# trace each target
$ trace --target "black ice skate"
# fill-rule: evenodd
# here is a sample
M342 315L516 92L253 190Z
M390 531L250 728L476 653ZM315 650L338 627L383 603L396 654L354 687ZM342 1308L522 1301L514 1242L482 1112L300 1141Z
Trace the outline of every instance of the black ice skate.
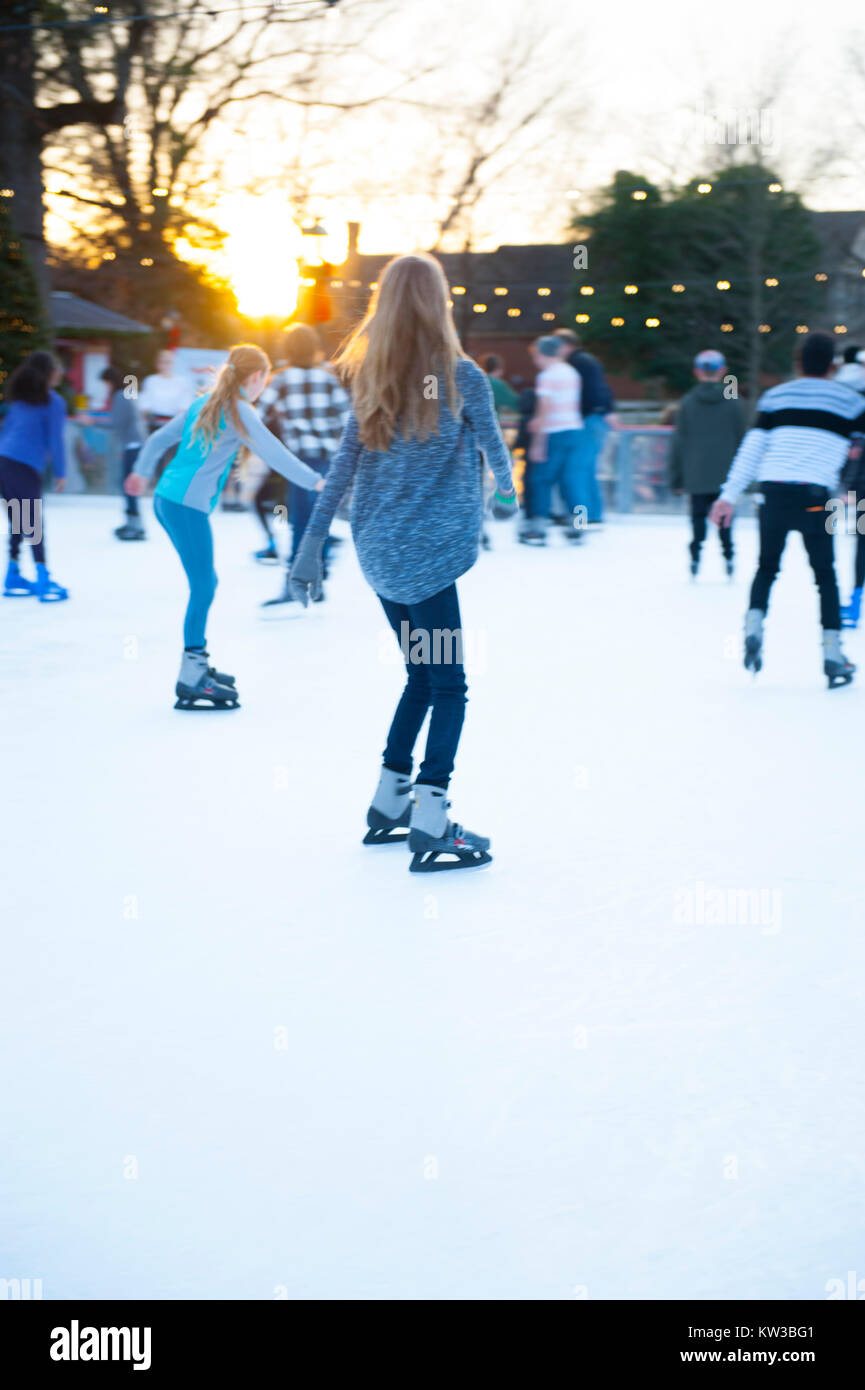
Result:
M824 673L827 678L828 688L831 689L851 683L856 670L855 665L845 656L840 644L841 636L840 631L825 630L823 634L824 666Z
M519 531L517 539L522 544L536 546L545 546L547 543L547 537L546 528L540 523L528 521Z
M129 517L125 523L114 530L114 534L117 539L124 541L138 541L146 539L146 533L139 519Z
M755 675L762 669L763 611L758 609L751 609L746 614L745 629L744 665L746 670L750 671Z
M397 773L383 766L377 790L367 813L368 830L363 840L363 844L374 845L394 843L404 843L408 838L411 807L411 780L408 775Z
M180 673L175 689L176 697L175 709L229 709L239 707L238 692L233 684L224 684L216 679L208 665L207 653L202 650L192 651L184 650Z
M482 867L491 862L493 858L489 853L490 840L467 831L461 826L448 820L447 813L450 805L442 788L419 783L415 786L411 812L408 845L412 853L410 872L418 873Z

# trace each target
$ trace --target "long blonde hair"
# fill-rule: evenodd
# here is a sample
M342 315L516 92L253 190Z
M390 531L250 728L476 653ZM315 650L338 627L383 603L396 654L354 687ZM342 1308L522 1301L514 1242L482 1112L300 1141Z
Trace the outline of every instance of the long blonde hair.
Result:
M260 348L250 344L241 344L231 348L228 359L218 373L214 387L197 416L192 434L201 433L208 446L212 443L228 419L244 438L245 434L238 412L240 389L249 378L260 370L270 371L270 360Z
M386 265L365 317L348 339L335 360L339 375L351 389L360 440L369 451L388 450L399 426L404 436L426 439L439 429L439 380L443 378L447 403L454 415L461 409L455 378L456 363L465 356L459 342L448 303L448 286L441 264L429 254L418 253L395 257Z

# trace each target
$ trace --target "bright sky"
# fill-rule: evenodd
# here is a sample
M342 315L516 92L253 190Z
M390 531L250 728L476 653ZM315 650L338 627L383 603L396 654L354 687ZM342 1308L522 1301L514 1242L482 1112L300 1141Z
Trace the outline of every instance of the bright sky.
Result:
M306 193L304 207L341 237L348 218L362 222L361 250L396 251L431 245L468 157L473 134L459 117L467 100L480 101L492 90L503 62L511 65L511 84L500 117L483 122L483 139L494 143L511 132L520 116L536 106L540 114L525 131L507 139L489 166L490 184L473 214L472 243L480 249L507 242L562 241L573 213L590 208L594 194L619 167L664 181L710 171L718 156L699 110L733 121L761 108L769 163L817 209L865 207L865 74L855 72L856 53L865 53L865 16L857 0L837 0L822 9L773 0L727 0L713 7L686 0L581 5L561 0L367 0L367 36L344 58L328 63L316 93L335 103L387 90L405 73L432 68L397 104L373 105L342 114L318 108L304 130L299 108L278 102L232 108L232 120L212 136L213 180L207 214L236 233L230 255L234 280L246 270L252 297L264 287L249 262L273 263L292 236L275 210ZM348 5L339 19L319 22L321 35L356 44L361 19ZM285 65L273 63L271 89L287 88ZM269 237L266 257L254 254L256 228ZM214 8L227 9L231 0L214 0Z
M363 223L363 250L398 250L431 243L443 203L429 198L435 164L455 174L465 160L454 104L489 90L500 54L516 58L513 97L503 121L549 94L549 105L530 132L506 145L493 170L513 157L515 166L493 181L477 210L474 227L477 244L561 239L572 207L584 207L616 168L631 168L662 179L706 171L716 159L698 112L734 119L762 106L770 158L814 207L862 207L865 195L860 169L865 158L865 76L857 76L851 59L865 26L860 4L841 0L822 11L773 0L730 0L713 7L677 0L643 5L615 3L585 6L551 0L396 0L364 49L372 62L353 71L386 82L390 68L440 62L440 69L422 82L416 94L439 112L408 107L371 108L342 119L327 151L328 161L310 180L322 213L335 221L357 216ZM274 172L279 135L265 136L260 127L252 148L236 149L223 170L243 179L251 167L265 179ZM541 52L521 69L520 58L538 38ZM276 128L285 130L285 112L275 112ZM567 195L579 188L581 202Z

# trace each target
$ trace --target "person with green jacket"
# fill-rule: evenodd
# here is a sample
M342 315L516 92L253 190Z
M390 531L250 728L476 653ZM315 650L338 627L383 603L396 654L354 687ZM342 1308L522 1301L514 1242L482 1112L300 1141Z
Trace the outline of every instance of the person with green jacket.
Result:
M506 380L504 374L504 360L496 354L489 354L484 359L482 365L484 370L487 375L492 392L496 414L500 419L503 410L510 412L516 416L519 412L519 397Z
M692 539L689 546L691 577L698 573L701 548L706 537L708 513L718 497L745 430L743 414L739 400L729 395L722 379L726 370L726 360L719 351L708 349L697 354L694 363L694 375L698 382L683 398L679 407L672 441L668 474L669 485L678 496L683 492L689 494L692 525ZM732 525L718 527L727 576L733 576Z

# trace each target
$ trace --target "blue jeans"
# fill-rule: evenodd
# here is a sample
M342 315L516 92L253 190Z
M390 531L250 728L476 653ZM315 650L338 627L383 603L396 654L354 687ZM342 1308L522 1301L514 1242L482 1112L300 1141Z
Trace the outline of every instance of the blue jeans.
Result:
M313 510L320 494L292 484L290 490L290 513L292 528L292 544L288 562L290 566L296 557L299 546L304 534ZM298 455L304 463L326 478L330 462L329 457ZM323 549L323 563L326 571L327 559L331 548L328 536Z
M546 459L532 464L527 479L530 492L530 515L543 521L550 517L553 484L558 484L567 508L571 514L578 505L587 505L585 486L581 484L581 471L583 467L583 451L581 443L582 430L564 430L546 435Z
M406 665L407 680L389 731L383 757L385 766L396 772L411 775L414 747L428 710L432 708L424 758L417 777L418 782L447 788L452 771L464 719L467 689L462 659L462 631L458 598L455 583L419 603L404 605L379 596L388 620L400 643Z
M154 498L154 513L166 531L181 561L189 583L190 594L184 622L184 645L187 649L204 648L206 644L206 622L218 582L214 567L212 533L208 514L191 507L171 501L157 494Z
M580 485L585 495L581 500L587 508L587 519L589 523L601 522L603 514L602 495L597 475L598 463L609 428L604 417L599 414L590 414L585 418L581 442L582 457L580 469Z

